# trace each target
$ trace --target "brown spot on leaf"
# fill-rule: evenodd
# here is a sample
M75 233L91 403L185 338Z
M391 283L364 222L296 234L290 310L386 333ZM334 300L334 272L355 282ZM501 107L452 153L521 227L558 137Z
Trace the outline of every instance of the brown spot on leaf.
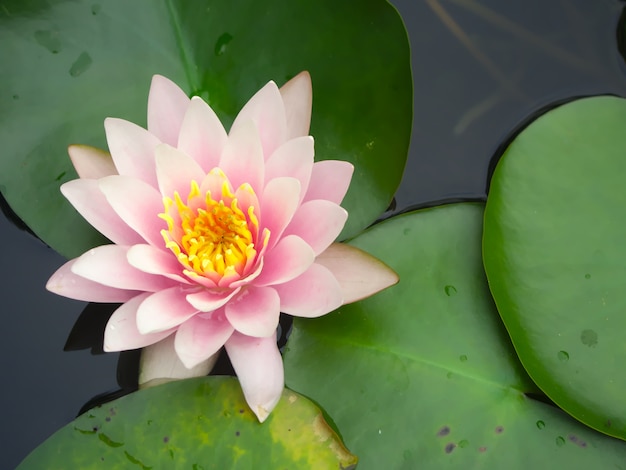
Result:
M443 426L437 433L438 438L439 437L443 437L448 435L450 432L450 427L446 425L447 426Z
M455 447L456 449L456 444L452 442L449 442L445 447L445 453L449 454L454 451Z
M568 440L573 443L582 448L586 448L588 443L577 436L573 434L569 434L568 436Z

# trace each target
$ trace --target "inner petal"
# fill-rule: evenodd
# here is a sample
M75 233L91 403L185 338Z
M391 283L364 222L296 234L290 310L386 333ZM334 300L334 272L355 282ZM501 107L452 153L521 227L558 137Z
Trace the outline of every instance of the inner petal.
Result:
M196 181L192 179L188 197L184 200L177 191L172 198L168 197L163 198L164 212L158 215L167 222L168 228L161 232L167 248L173 253L184 268L185 275L199 283L199 277L207 278L217 285L221 279L238 279L246 274L255 263L258 249L257 245L258 223L257 214L258 208L245 202L243 208L237 196L239 190L233 193L228 179L224 178L219 191L213 190L202 191ZM245 185L246 192L251 190L250 185ZM265 238L260 244L268 243ZM222 172L218 168L212 171Z

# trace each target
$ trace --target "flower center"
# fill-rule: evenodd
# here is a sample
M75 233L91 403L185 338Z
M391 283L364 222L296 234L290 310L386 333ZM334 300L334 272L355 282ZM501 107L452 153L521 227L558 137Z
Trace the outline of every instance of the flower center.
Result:
M192 181L189 195L186 204L176 191L173 199L168 197L163 198L164 213L158 215L168 223L168 229L161 232L166 246L174 253L181 264L188 269L184 273L191 275L200 274L217 282L220 278L237 274L242 276L246 267L255 257L254 239L258 230L258 222L251 205L245 214L238 206L238 200L230 190L228 181L223 181L220 200L214 198L209 190L202 196L197 181ZM245 189L253 190L249 185L245 185Z

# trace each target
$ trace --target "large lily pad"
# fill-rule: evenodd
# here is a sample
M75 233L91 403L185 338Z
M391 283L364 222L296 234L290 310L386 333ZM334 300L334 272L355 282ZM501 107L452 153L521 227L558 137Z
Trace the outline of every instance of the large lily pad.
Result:
M408 39L398 12L384 0L367 0L356 3L346 0L316 0L295 2L288 0L174 0L42 1L8 0L0 8L0 130L3 151L0 160L0 189L13 208L42 239L69 257L103 241L73 210L58 192L59 184L75 177L65 150L71 142L105 147L102 123L106 116L121 117L144 125L147 95L151 76L156 73L166 75L191 93L205 97L228 126L248 98L271 78L280 85L303 69L311 72L314 90L312 129L318 159L340 159L354 162L357 168L345 206L351 214L343 236L353 235L369 224L387 207L400 180L406 159L412 119L412 87Z
M626 460L626 444L595 432L572 419L559 409L528 397L525 392L538 392L517 359L491 299L482 267L481 252L482 205L465 203L424 210L397 217L376 226L350 242L387 262L401 276L399 284L367 300L346 306L320 320L296 320L285 359L287 380L290 387L312 398L332 416L350 449L360 456L359 469L449 469L612 468L622 466Z
M355 467L357 459L347 451L335 433L325 422L319 409L305 398L286 389L280 402L265 423L260 424L247 406L237 379L224 377L204 377L165 384L135 393L87 412L57 432L23 461L18 470L95 469L134 468L147 470L156 468L201 470L218 469L280 468L301 469L321 468L326 469L346 469Z
M494 298L522 362L537 384L561 407L586 424L610 435L626 438L626 373L626 344L624 337L626 326L626 224L624 214L626 203L626 100L614 97L597 97L579 100L560 107L542 116L525 129L506 150L493 175L485 216L484 261Z

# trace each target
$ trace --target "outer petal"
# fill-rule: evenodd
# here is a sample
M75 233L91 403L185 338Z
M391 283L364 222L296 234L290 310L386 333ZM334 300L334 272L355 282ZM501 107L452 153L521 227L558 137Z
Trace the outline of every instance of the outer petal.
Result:
M307 271L297 278L289 282L273 287L278 291L281 301L281 311L295 316L306 317L319 317L339 307L343 302L341 287L332 273L324 266L314 263Z
M249 337L235 331L225 345L226 350L241 384L247 403L260 421L263 422L269 415L280 399L284 386L284 370L281 356L276 343L276 335L264 338Z
M139 244L131 246L127 253L127 257L129 264L146 273L155 274L159 274L182 283L189 284L189 280L181 275L183 268L176 258L171 252L163 250L147 244Z
M299 237L294 235L289 235L281 239L275 247L264 256L264 267L259 277L254 280L253 285L260 286L279 284L292 280L303 273L311 266L315 259L315 254L311 246Z
M186 94L174 83L165 77L158 75L154 75L152 81L148 101L148 113L147 118L148 130L162 141L173 146L177 145L179 133L184 116L190 101Z
M198 312L198 310L187 302L186 298L187 292L179 286L160 291L150 295L141 303L137 310L137 315L136 319L138 331L142 334L156 333L174 328L180 325Z
M249 183L256 192L263 188L264 176L264 164L263 151L257 128L253 122L249 120L235 127L231 131L222 155L219 166L227 176L234 189L245 183Z
M129 245L143 242L142 237L125 223L117 214L113 209L100 189L98 181L91 179L78 179L64 183L61 187L61 192L81 215L96 229L116 244Z
M103 349L108 352L113 351L118 351L141 348L157 342L170 335L175 330L170 330L152 334L143 335L137 330L136 317L137 310L139 306L150 294L144 293L135 297L118 308L113 314L109 320L105 329L104 338L104 345Z
M127 290L104 286L100 284L86 279L73 273L72 268L77 259L69 261L62 266L51 276L46 285L46 289L58 295L78 300L97 302L109 302L114 303L121 302L125 302L136 296L139 292L132 290Z
M336 243L331 245L316 259L316 263L324 266L331 271L341 286L344 304L354 302L370 296L397 283L399 279L397 274L380 260L361 250L352 246L341 243Z
M204 376L208 374L213 367L217 359L219 354L217 353L190 369L186 368L177 355L174 347L175 339L175 335L171 335L166 338L154 344L145 347L141 352L139 371L139 388L147 387L168 381Z
M199 184L203 181L205 174L203 170L197 162L185 153L166 144L162 144L157 147L155 153L156 169L159 188L161 195L166 196L173 197L176 190L183 199L190 193L192 179Z
M106 286L123 289L155 292L172 286L176 282L164 277L143 272L130 265L127 259L128 246L114 245L104 245L92 249L77 258L72 268L73 273L84 278Z
M156 178L154 156L154 150L161 142L154 135L137 125L121 119L113 118L106 118L104 123L108 143L112 158L120 175L132 176L148 183L156 188Z
M309 244L317 255L326 249L337 237L343 228L347 219L348 215L347 211L338 205L332 202L324 200L312 200L304 203L297 211L292 220L286 229L283 235L293 234L300 237Z
M313 166L311 178L307 192L304 197L304 201L320 199L325 199L340 205L348 189L354 168L350 162L331 160L316 162Z
M155 188L142 181L126 176L110 176L99 180L99 186L109 203L118 215L146 241L155 246L164 246L164 242L160 234L161 229L166 228L166 223L157 216L164 210L161 196Z
M191 368L195 366L210 357L218 351L231 336L233 332L233 328L225 318L222 311L218 311L208 316L201 314L194 316L181 325L178 329L175 340L175 349L180 359L187 368Z
M274 334L278 325L280 314L280 300L276 291L270 287L251 287L242 290L239 295L229 302L225 307L225 311L226 317L236 331L249 336L260 337L266 337Z
M227 141L227 134L215 112L200 97L192 97L191 102L188 108L183 121L178 140L178 148L192 157L203 169L205 173L218 166L223 149Z
M232 125L230 133L232 134L236 130L250 120L254 121L259 132L265 159L269 158L276 148L286 141L287 131L287 124L284 104L280 93L275 83L271 81L257 92L246 104L239 113Z
M303 198L309 184L313 167L314 157L314 139L308 135L290 140L278 148L272 155L266 163L265 174L265 181L266 183L272 179L279 177L287 176L295 178L300 181L301 189L300 200Z
M110 153L100 149L86 145L70 145L68 148L68 153L75 169L80 178L97 179L106 176L113 175L118 173L111 157Z
M271 249L279 240L284 230L291 220L299 204L300 184L297 179L288 177L282 177L271 180L266 186L261 199L261 208L260 227L267 228L270 232L270 237L268 249Z
M306 71L303 71L287 82L279 89L284 103L287 123L287 139L308 135L311 117L312 101L312 87L310 74Z

